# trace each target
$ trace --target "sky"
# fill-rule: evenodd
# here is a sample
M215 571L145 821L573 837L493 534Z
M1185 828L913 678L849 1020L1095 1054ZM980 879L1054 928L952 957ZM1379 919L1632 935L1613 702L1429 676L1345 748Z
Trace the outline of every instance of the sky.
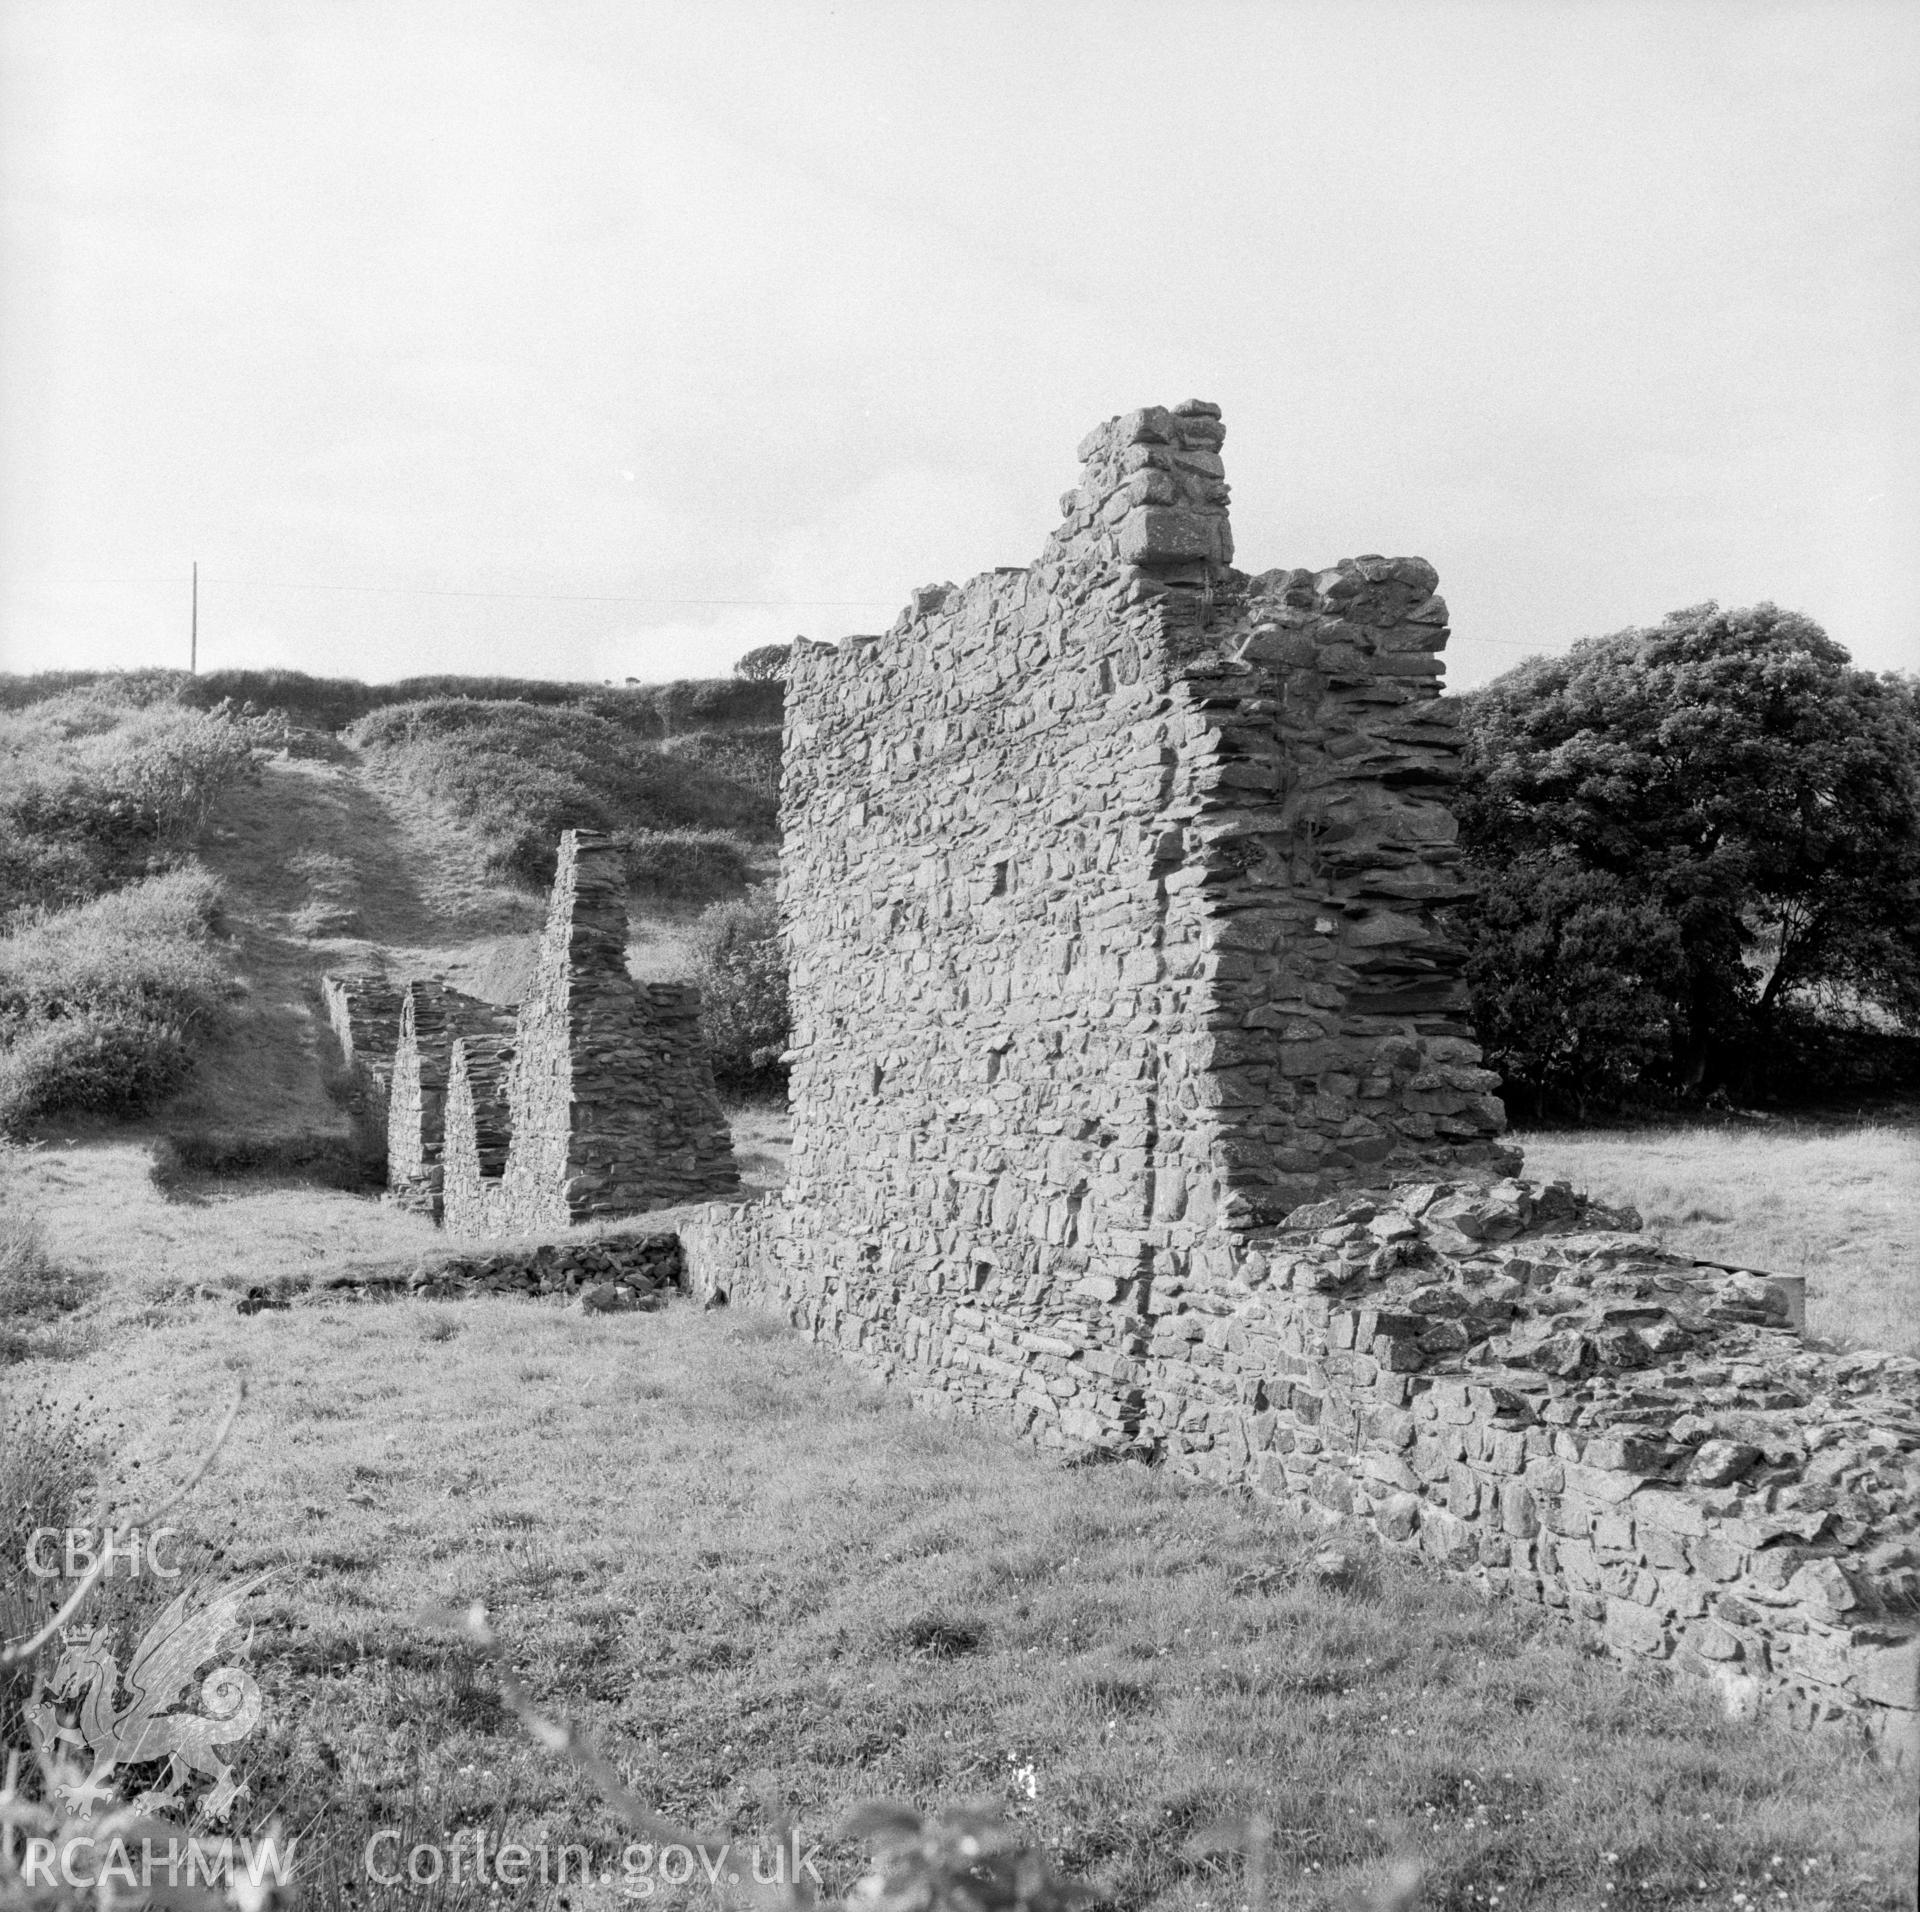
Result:
M264 664L378 680L434 671L642 681L721 673L758 643L883 630L914 587L1036 557L1089 427L1133 406L1202 397L1223 406L1238 562L1253 571L1375 552L1430 558L1453 613L1450 682L1468 688L1537 653L1710 598L1803 610L1873 669L1920 667L1920 6L1752 0L1337 0L846 3L606 0L0 0L0 670L185 665L196 561L201 668Z

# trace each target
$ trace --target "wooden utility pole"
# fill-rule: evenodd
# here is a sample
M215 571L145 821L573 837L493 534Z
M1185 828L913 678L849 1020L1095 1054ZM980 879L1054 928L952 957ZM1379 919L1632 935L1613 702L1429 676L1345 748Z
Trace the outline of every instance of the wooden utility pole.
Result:
M197 561L192 562L192 572L190 627L190 674L197 674L197 644L198 572Z

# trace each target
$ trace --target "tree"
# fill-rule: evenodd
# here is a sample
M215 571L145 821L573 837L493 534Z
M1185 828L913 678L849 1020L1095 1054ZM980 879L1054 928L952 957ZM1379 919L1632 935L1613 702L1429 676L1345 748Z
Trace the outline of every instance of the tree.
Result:
M781 1057L791 1038L786 956L773 891L764 888L707 907L693 927L693 973L701 992L701 1020L719 1085L738 1094L763 1091L785 1081Z
M1742 1081L1755 1057L1818 992L1843 992L1900 1022L1920 1026L1920 684L1854 668L1845 650L1808 618L1766 604L1728 613L1709 603L1672 613L1661 624L1580 642L1567 657L1531 660L1464 700L1469 748L1461 812L1463 846L1484 894L1462 920L1482 1040L1524 1105L1625 1099L1651 1084L1686 1095Z
M768 644L751 650L736 661L733 667L734 675L753 681L786 681L792 650L792 644Z

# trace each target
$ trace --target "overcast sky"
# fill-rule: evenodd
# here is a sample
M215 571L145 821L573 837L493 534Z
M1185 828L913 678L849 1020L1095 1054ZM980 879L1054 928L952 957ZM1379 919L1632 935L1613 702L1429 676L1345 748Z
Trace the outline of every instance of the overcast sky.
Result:
M189 563L201 564L201 665L272 664L378 679L431 670L642 680L721 672L754 643L884 628L911 587L1036 556L1089 426L1130 406L1202 396L1224 406L1239 562L1252 571L1377 551L1431 558L1453 610L1452 681L1472 685L1522 657L1709 597L1805 610L1870 666L1920 668L1920 113L1920 5L1742 0L1088 4L602 4L600 0L0 0L0 669L186 662Z

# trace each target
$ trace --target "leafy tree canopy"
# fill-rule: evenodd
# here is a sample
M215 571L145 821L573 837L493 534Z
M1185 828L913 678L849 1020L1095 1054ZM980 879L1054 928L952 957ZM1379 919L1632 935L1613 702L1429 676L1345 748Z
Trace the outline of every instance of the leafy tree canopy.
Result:
M736 661L733 667L736 676L753 681L786 681L792 649L791 644L768 644L751 650Z
M1530 660L1465 700L1469 748L1461 836L1484 896L1465 922L1477 1012L1492 1059L1526 1100L1566 1103L1620 1098L1652 1084L1688 1091L1736 1078L1789 1012L1816 992L1840 990L1908 1024L1920 1022L1920 684L1853 668L1846 651L1809 619L1768 604L1727 612L1711 602L1672 613L1658 625L1580 642L1566 657Z

